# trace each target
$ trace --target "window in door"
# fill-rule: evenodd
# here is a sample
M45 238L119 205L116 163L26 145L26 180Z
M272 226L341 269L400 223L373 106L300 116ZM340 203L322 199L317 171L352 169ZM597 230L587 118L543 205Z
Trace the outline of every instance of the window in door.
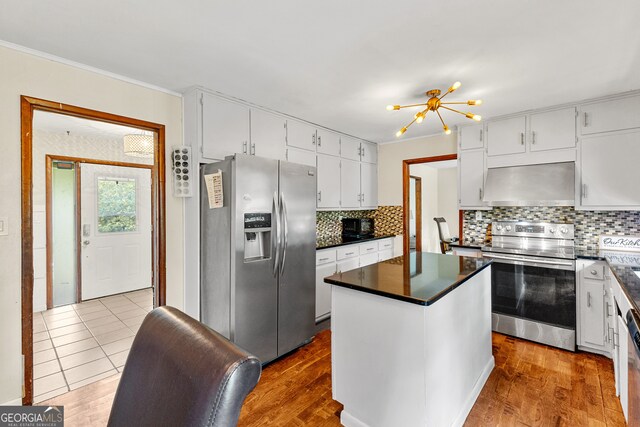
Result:
M133 232L137 231L137 201L136 180L132 178L105 177L97 177L97 228L99 233L114 233Z

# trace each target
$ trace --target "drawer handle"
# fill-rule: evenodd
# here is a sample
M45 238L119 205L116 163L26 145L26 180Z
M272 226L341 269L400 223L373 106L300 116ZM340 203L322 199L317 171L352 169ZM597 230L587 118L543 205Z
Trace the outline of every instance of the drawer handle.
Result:
M591 296L590 292L587 292L587 307L591 308Z
M330 259L331 258L326 257L328 258L320 258L319 261L326 261Z
M349 252L345 253L345 255L352 255L355 253L353 252Z
M597 270L593 269L590 271L591 275L596 275L598 274Z
M370 251L374 250L374 248L367 248L366 251Z

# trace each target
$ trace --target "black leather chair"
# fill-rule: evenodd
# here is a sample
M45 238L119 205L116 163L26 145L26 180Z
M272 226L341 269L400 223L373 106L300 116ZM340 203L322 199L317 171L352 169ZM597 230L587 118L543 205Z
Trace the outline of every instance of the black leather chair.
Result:
M439 234L441 253L445 254L450 251L449 245L458 241L459 239L456 237L451 237L446 219L442 217L437 217L433 219L437 224Z
M236 426L244 398L256 386L261 374L261 362L254 356L241 349L216 332L176 309L169 307L161 307L150 312L145 318L132 344L115 396L107 426Z

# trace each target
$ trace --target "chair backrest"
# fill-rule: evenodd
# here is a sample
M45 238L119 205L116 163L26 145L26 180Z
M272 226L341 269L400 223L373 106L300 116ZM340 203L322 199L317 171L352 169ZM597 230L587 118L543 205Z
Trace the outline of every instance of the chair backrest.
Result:
M169 307L161 307L150 312L145 318L132 344L116 393L107 426L235 426L245 397L257 385L261 372L261 361L238 347L216 332L176 309Z
M446 219L442 217L437 217L433 219L437 223L439 235L441 242L449 243L451 241L451 237Z

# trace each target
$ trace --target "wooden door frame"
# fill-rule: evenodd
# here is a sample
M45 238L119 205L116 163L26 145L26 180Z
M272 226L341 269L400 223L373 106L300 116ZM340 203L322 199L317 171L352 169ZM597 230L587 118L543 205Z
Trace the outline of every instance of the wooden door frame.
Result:
M403 204L403 252L406 256L410 253L409 244L409 225L410 221L409 214L409 202L410 190L409 185L410 169L410 165L451 160L455 160L458 158L457 153L437 156L427 157L402 160ZM459 236L462 237L463 223L463 211L459 209Z
M155 185L153 177L154 171L154 165L147 164L113 161L45 154L46 166L46 260L47 277L46 282L46 299L47 309L53 308L52 296L53 292L53 247L52 198L52 171L54 162L64 162L73 163L75 179L75 236L76 258L76 303L82 302L81 287L82 283L81 264L81 216L81 164L93 164L118 167L125 167L150 170L151 176L151 194L155 194ZM152 224L155 208L154 198L151 196L151 222ZM152 226L151 235L152 242L156 241L154 228Z
M152 197L156 209L153 215L152 228L156 231L152 249L154 297L155 296L154 306L166 305L166 241L165 156L165 126L160 124L42 99L21 95L20 100L21 122L21 255L22 284L21 289L22 348L24 367L23 405L31 405L33 398L33 287L34 282L33 259L33 197L32 193L33 175L33 119L35 111L41 111L61 114L136 128L153 132L156 137L154 143L154 163L152 169L152 182L155 187Z
M415 187L416 211L416 248L416 252L422 252L422 189L421 191L422 183L422 178L417 176L410 175L409 179L413 178L416 182Z

